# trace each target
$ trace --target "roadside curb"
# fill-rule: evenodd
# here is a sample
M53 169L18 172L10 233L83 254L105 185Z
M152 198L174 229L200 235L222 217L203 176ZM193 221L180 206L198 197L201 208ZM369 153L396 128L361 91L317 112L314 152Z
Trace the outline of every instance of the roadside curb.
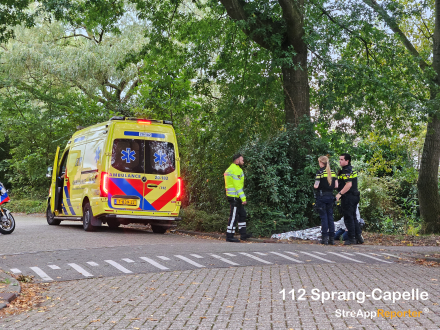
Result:
M19 281L5 273L1 271L0 272L0 310L8 306L8 304L18 297L21 291L21 287Z
M430 261L440 263L440 258L426 257L425 256L425 255L414 256L414 255L401 254L402 257L408 258L416 260L418 260L422 259L426 261Z
M215 238L220 239L226 239L226 235L224 234L207 233L194 231L190 231L177 229L178 230L171 231L174 232L197 236L206 236ZM280 240L273 239L269 238L263 238L265 239L259 238L248 238L246 242L270 243L285 244L289 244L289 242L283 242Z

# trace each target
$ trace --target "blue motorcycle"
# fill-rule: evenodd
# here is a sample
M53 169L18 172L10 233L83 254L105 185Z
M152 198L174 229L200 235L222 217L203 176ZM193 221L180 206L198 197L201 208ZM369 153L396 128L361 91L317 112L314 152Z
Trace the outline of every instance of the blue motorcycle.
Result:
M3 234L10 234L14 231L15 227L15 220L10 212L10 211L2 206L10 201L9 195L8 197L8 192L4 187L2 183L0 183L0 212L1 210L0 219L0 233Z

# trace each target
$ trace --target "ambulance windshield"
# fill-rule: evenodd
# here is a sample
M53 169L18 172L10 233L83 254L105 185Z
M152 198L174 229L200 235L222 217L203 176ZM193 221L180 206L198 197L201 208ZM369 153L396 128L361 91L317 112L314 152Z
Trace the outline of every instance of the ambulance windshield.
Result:
M116 169L123 172L153 174L167 174L172 173L175 169L175 157L174 144L167 142L146 140L134 139L115 139L113 145L111 165Z

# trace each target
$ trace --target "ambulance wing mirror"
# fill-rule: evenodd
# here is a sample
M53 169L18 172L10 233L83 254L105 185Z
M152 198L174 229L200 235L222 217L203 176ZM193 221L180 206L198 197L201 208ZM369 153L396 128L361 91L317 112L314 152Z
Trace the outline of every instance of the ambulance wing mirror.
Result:
M46 177L51 178L52 178L52 175L53 167L49 166L51 167L48 167Z

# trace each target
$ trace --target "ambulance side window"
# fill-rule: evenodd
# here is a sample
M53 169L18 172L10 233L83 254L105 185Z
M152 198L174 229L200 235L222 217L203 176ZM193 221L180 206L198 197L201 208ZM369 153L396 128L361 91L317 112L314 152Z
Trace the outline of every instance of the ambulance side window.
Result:
M144 173L144 161L145 145L144 140L130 139L115 139L113 143L111 165L116 169L123 172L136 173Z
M69 151L68 151L64 153L63 158L60 164L58 175L58 177L61 177L64 173L65 175L67 162Z

